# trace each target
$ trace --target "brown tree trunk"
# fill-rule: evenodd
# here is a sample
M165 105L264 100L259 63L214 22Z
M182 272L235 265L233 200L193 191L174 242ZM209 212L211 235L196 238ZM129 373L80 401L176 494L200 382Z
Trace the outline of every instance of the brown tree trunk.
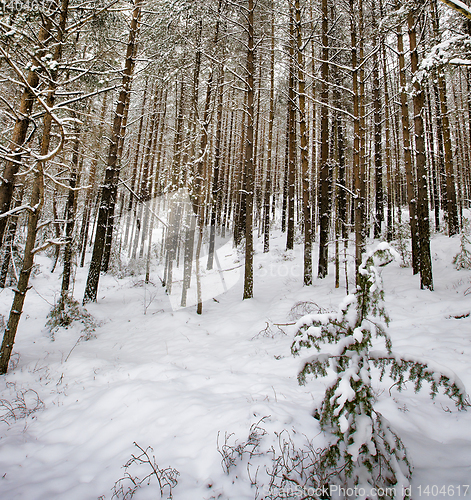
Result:
M294 17L292 11L292 7L290 4L289 51L289 78L288 101L288 134L287 132L288 145L287 203L287 238L286 249L291 251L294 247L295 219L295 195L296 173L296 112L295 89L295 40Z
M27 138L28 127L31 121L30 117L36 98L32 89L36 89L39 83L39 77L38 70L33 71L29 71L27 79L28 86L24 87L23 93L21 99L16 121L10 141L8 159L1 177L0 190L0 215L9 211L15 183L15 177L19 170L21 163L21 158L23 151L23 147ZM44 16L44 24L40 29L38 35L38 44L40 48L32 61L32 66L41 67L43 63L39 62L45 53L47 45L51 38L52 19L48 17ZM3 237L7 221L7 216L0 218L0 246L2 245Z
M63 260L64 258L60 303L64 306L65 302L69 295L71 275L72 266L73 234L75 225L76 203L76 190L79 173L79 166L80 130L77 125L75 131L76 137L74 143L69 184L69 190L66 205L65 216L66 222L65 234L66 242L64 247Z
M31 196L23 263L8 320L4 333L2 344L0 350L0 374L7 373L9 363L24 303L29 286L29 281L34 263L35 247L39 221L44 203L44 178L43 174L45 162L42 160L37 162L34 171L33 187ZM54 107L56 86L57 70L51 70L51 77L46 99L46 110L43 123L43 132L40 149L41 158L54 155L48 155L51 138L53 118L50 112ZM52 60L58 64L62 57L62 44L64 37L68 13L68 0L62 0L56 38L57 44ZM59 140L59 144L54 154L58 154L62 148L64 136L62 130Z
M299 129L300 131L300 149L303 201L303 216L304 238L304 285L308 286L312 284L312 244L311 211L310 186L310 178L308 152L308 136L306 115L305 92L305 81L304 62L302 32L301 8L299 0L295 0L296 30L298 78Z
M449 236L453 236L459 232L459 227L457 205L457 201L453 160L453 156L449 118L449 114L446 96L447 96L446 84L445 80L441 74L437 72L438 89L442 127L444 155L446 182L446 206L448 229ZM432 22L435 35L438 38L439 26L438 16L436 8L436 0L431 0Z
M101 201L98 217L94 246L86 285L84 294L83 303L96 302L100 273L104 250L107 227L110 219L113 215L110 211L112 204L112 198L119 176L118 149L123 117L127 101L130 99L132 77L135 64L134 54L139 28L139 22L141 11L141 4L138 0L133 11L131 23L121 90L119 96L114 119L111 141L108 157L104 183L102 190Z
M248 299L253 297L253 209L254 187L254 160L253 155L254 133L254 76L255 72L254 41L254 16L255 0L248 0L247 25L247 32L248 36L247 45L247 78L246 82L247 92L247 125L245 147L245 186L246 214L245 237L246 241L245 256L244 288L243 299Z
M375 176L375 210L374 233L374 238L378 239L381 235L382 225L384 218L384 204L383 181L382 135L381 97L380 92L379 67L379 56L378 25L376 16L377 14L374 0L372 4L373 36L373 44L374 48L373 59L373 91L374 113L374 154Z
M429 209L426 163L425 136L423 116L425 101L425 94L421 85L417 80L414 80L414 93L413 97L415 137L416 157L417 179L417 207L418 225L419 261L421 280L421 288L433 290L432 265L431 261L430 248ZM416 76L419 68L416 34L415 18L413 13L409 11L408 18L409 41L411 60L411 65L412 77Z
M404 159L406 175L407 197L409 208L409 218L411 231L412 249L412 266L414 275L419 272L419 253L417 229L416 199L412 165L411 143L410 138L409 111L408 98L406 89L405 56L403 38L402 27L398 27L397 36L399 63L400 90L401 108L402 130L404 150Z
M321 37L322 51L321 76L322 80L320 97L321 103L321 136L320 140L321 144L319 194L319 246L318 277L323 278L327 276L328 272L328 248L331 204L330 199L331 180L330 178L331 170L328 162L329 150L329 118L328 114L329 96L328 84L327 83L329 72L328 62L329 58L328 21L328 0L322 0L322 33Z
M265 190L264 209L264 251L265 253L269 251L270 228L270 199L272 188L271 178L272 176L272 163L273 133L275 114L275 99L274 97L275 83L275 15L274 10L272 11L271 26L271 40L270 63L270 84L269 107L268 136L267 151L266 174ZM274 9L274 3L272 0L272 9Z

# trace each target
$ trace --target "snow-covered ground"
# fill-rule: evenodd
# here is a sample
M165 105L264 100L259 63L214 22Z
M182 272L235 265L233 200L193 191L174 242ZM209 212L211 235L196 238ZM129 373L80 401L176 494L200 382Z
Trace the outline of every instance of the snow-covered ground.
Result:
M265 449L277 446L279 433L301 446L309 439L316 448L326 442L311 411L322 399L325 381L317 379L300 388L296 378L301 359L291 357L290 348L294 332L291 324L306 307L295 304L311 302L324 309L336 309L345 294L345 279L342 275L340 288L335 289L333 264L328 277L308 287L302 287L302 247L285 253L285 236L278 232L272 237L270 254L263 254L260 246L255 257L254 299L242 301L242 264L230 245L219 248L220 268L233 271L208 273L202 287L206 297L203 315L197 315L194 307L178 308L177 285L169 298L160 284L158 267L151 274L151 284L144 285L142 275L118 279L108 275L101 278L98 301L86 308L101 323L90 340L80 342L81 324L55 332L53 339L45 326L46 316L60 293L60 270L49 273L50 262L44 255L37 258L42 270L31 282L14 349L14 367L0 382L0 498L7 500L82 500L113 497L112 487L126 473L122 466L139 451L134 443L149 451L161 469L169 467L179 470L178 483L172 490L174 500L200 500L214 498L237 500L263 498L263 491L250 486L256 469L236 464L227 476L221 464L223 446L247 441L251 426L260 421ZM460 238L435 235L432 241L435 292L420 290L418 277L394 262L382 271L394 350L430 360L456 372L471 393L471 271L456 271L451 260L459 249ZM378 398L377 409L389 420L406 445L414 466L413 497L471 497L466 485L471 484L471 411L457 411L452 401L441 395L431 401L427 388L416 394L411 387L399 393L389 380L375 382ZM153 478L134 495L136 499L161 498L157 481ZM0 291L0 313L7 316L11 304L12 290ZM81 301L87 272L78 268L74 296ZM143 464L128 470L139 478L151 471ZM254 457L260 465L259 480L263 479L263 465L270 465L269 457Z

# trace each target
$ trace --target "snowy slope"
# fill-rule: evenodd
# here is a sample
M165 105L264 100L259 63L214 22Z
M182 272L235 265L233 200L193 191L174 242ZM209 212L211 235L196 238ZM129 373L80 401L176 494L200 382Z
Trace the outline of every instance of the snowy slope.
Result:
M133 443L151 448L160 468L172 467L179 471L178 484L173 490L174 500L225 498L236 500L263 498L263 492L251 487L246 466L234 467L227 476L221 465L220 450L227 432L227 444L247 440L251 425L262 420L264 447L277 446L276 434L286 430L299 447L309 439L315 448L326 443L317 421L311 417L314 406L321 401L325 382L320 378L300 387L295 379L301 362L289 354L293 331L290 325L278 327L274 324L292 323L296 315L289 311L299 302L310 301L325 309L335 309L345 294L345 278L338 289L334 288L333 266L326 280L315 280L312 287L302 287L302 249L284 253L285 237L278 233L271 241L273 250L267 256L259 247L255 258L255 299L242 301L242 283L239 257L227 245L220 254L222 270L232 268L221 293L221 272L208 273L203 285L207 297L202 317L193 308L180 309L175 298L166 296L158 278L158 267L151 273L152 284L145 286L141 277L102 277L97 303L86 308L101 323L91 340L77 342L81 334L79 325L56 332L53 339L45 327L46 316L60 291L60 271L50 274L48 258L38 257L42 272L33 279L14 348L16 367L0 380L1 413L0 432L0 498L11 500L82 500L112 497L112 487L124 474L123 466L138 450ZM459 239L436 235L432 242L435 292L422 291L412 271L393 262L383 272L387 308L392 320L390 330L396 352L425 358L454 371L471 391L471 316L455 319L471 312L471 271L456 271L450 261L459 250ZM377 384L378 408L404 440L415 468L413 483L415 497L424 496L426 486L453 487L454 497L462 496L471 480L471 412L458 412L451 401L440 395L432 402L426 389L415 395L412 389L400 392L387 380ZM13 419L7 408L24 394L25 410L38 409L24 418ZM161 498L156 481L136 494L136 499ZM0 313L7 316L13 295L9 289L0 292ZM75 297L81 300L86 277L84 270L78 269ZM258 457L262 471L265 459Z

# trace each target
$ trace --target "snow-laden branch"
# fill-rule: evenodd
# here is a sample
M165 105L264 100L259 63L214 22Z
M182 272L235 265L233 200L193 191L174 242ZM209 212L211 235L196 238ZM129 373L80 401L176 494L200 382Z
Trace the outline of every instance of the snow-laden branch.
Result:
M0 214L0 219L3 218L8 217L22 211L27 210L32 211L32 208L28 205L21 205L23 206L16 207L6 212Z
M39 246L34 248L32 251L32 254L35 254L44 250L50 247L51 246L60 246L68 243L69 241L68 239L62 238L58 238L56 239L50 239L46 240L46 242Z
M449 7L460 13L466 17L471 20L471 8L459 0L443 0L441 1Z

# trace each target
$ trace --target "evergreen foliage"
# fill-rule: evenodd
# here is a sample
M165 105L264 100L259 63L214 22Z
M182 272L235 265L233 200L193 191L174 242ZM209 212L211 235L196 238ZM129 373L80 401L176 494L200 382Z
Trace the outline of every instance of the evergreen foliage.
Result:
M377 248L366 255L359 269L360 279L356 292L347 296L341 304L338 313L330 313L306 315L297 322L297 332L291 348L293 354L298 356L303 348L318 351L305 360L298 377L299 384L304 384L308 375L316 377L326 376L331 369L336 375L332 383L327 387L324 398L315 415L319 420L322 429L333 436L324 460L324 467L342 469L334 481L343 488L355 487L367 495L371 488L382 488L388 492L383 498L409 498L412 468L401 440L391 429L387 420L373 408L376 399L371 382L371 371L373 367L380 367L381 379L389 367L389 375L400 387L407 380L414 382L416 392L420 389L424 381L430 382L432 398L440 388L462 408L465 403L466 392L462 384L453 373L442 373L429 363L395 355L392 351L392 343L386 329L389 322L383 303L383 292L380 274L376 266L383 266L400 256L386 243L381 243ZM385 346L382 351L373 350L373 341L381 340ZM361 495L357 498L367 498Z
M458 270L464 269L469 270L471 269L471 225L468 219L463 219L463 229L461 239L460 252L454 257L453 261L454 267Z
M94 332L97 324L92 315L74 299L69 296L66 296L61 298L49 313L47 318L46 326L53 335L60 327L67 328L75 322L78 322L84 324L82 330L84 339L92 338Z

